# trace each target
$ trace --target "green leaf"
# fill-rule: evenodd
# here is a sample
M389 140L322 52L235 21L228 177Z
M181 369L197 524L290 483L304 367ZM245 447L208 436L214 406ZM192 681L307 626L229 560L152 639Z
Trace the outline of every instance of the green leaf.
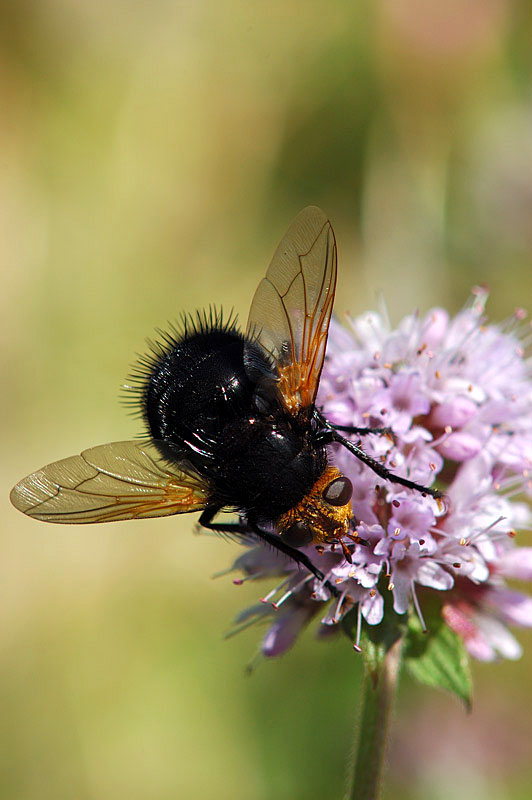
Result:
M410 615L403 654L405 663L412 676L420 682L430 686L444 689L453 693L464 702L469 711L471 707L472 681L469 666L469 658L463 640L446 625L441 615L441 607L436 605L427 610L426 620L428 631L424 631L417 615Z

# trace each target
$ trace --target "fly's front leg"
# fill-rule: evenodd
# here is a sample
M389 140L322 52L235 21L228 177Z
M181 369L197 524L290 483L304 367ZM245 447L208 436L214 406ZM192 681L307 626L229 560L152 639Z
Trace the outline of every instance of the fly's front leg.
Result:
M364 427L356 426L348 426L332 423L326 419L322 413L319 410L315 409L314 416L320 425L329 430L342 431L343 433L354 434L363 436L368 434L385 435L393 441L394 437L391 428L383 426Z
M392 441L394 441L394 436L391 428L387 427L368 427L346 426L329 423L332 429L350 434L365 435L369 434L384 435Z
M322 430L317 437L318 444L324 444L337 443L342 445L383 479L391 482L419 492L424 495L428 495L440 501L444 496L442 492L436 489L429 488L411 480L398 475L389 470L385 465L369 456L362 448L345 438L327 423L327 427Z
M280 536L264 530L251 520L246 520L252 534L291 559L314 575L318 580L323 583L333 595L338 596L338 589L325 579L324 575L311 561L306 554L301 552L284 542ZM221 509L217 507L211 507L204 510L199 519L199 524L206 528L217 532L235 534L245 538L246 532L239 523L221 523L212 521L214 517Z

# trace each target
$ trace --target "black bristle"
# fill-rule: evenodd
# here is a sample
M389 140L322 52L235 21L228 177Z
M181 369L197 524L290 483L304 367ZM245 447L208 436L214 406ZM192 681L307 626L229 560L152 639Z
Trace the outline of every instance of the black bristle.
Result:
M150 435L145 416L146 394L150 380L161 362L184 338L213 331L224 332L239 332L238 318L232 308L225 318L223 308L210 304L207 308L199 309L194 313L182 313L176 322L169 321L166 328L155 328L155 337L146 339L147 352L137 355L137 359L120 390L120 401L128 410L129 414L144 421L146 429L139 435L140 439L149 439Z

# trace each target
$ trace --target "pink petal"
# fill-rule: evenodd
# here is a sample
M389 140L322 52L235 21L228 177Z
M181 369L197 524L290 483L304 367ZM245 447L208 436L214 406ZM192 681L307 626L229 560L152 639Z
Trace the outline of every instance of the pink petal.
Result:
M426 344L431 349L439 346L448 329L449 321L449 315L444 309L438 308L434 308L428 313L423 322L422 337L422 342Z
M443 617L448 626L463 639L469 653L474 657L481 661L492 661L495 657L495 653L493 649L486 639L479 630L473 619L472 614L468 613L454 605L448 603L443 606L442 613Z
M411 584L409 576L402 572L395 570L392 575L392 581L394 586L393 591L393 596L394 600L393 605L395 611L399 614L403 614L408 610L411 591Z
M515 638L503 623L491 617L483 615L477 615L476 618L480 632L497 653L506 658L513 660L520 658L523 650Z
M465 646L470 655L480 661L487 662L495 660L496 655L494 650L483 636L477 632L472 636L465 640Z
M501 556L497 564L497 571L508 577L526 581L532 580L532 547L520 547L511 550Z
M445 570L438 564L432 561L427 560L419 566L416 572L415 580L422 585L430 587L439 590L450 590L454 584L454 579L452 575Z
M459 431L451 434L441 442L439 449L445 458L460 462L466 461L476 456L481 449L482 443L479 439L463 431Z
M532 597L519 592L504 588L494 588L486 592L486 601L498 614L503 620L509 624L518 625L524 627L532 627Z
M461 428L478 412L478 408L477 404L467 397L457 396L454 400L437 405L433 410L430 416L430 424L442 429L449 425L453 428Z
M378 624L382 621L384 604L382 596L379 592L375 592L374 596L371 596L369 592L365 599L361 603L361 609L363 617L370 625L374 625Z
M273 657L278 656L285 652L292 646L300 632L310 619L312 615L307 608L299 608L283 615L276 620L271 626L264 637L261 648L263 653L266 657Z

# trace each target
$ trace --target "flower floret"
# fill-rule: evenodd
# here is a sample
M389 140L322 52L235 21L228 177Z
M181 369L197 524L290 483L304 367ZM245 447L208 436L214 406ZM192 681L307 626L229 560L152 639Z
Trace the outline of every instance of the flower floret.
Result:
M299 572L296 563L257 544L234 565L252 576L284 575L290 586L262 644L264 655L278 655L293 643L301 629L318 613L324 626L336 626L348 610L357 607L359 624L380 625L385 609L382 592L392 592L394 612L405 615L412 608L422 615L423 592L441 592L443 619L462 638L471 655L483 660L519 657L520 648L507 625L532 626L532 598L505 586L506 577L532 581L532 548L515 546L515 531L532 527L531 510L518 496L532 495L532 377L524 353L526 343L522 309L502 326L487 325L484 314L487 291L476 288L471 303L452 319L443 309L433 309L423 317L412 313L393 331L382 316L372 312L348 321L347 328L332 321L317 405L329 421L345 426L386 426L394 437L371 433L360 438L363 449L395 473L428 487L435 483L445 493L444 503L396 484L386 483L345 449L331 446L330 459L353 484L352 506L356 519L356 533L369 544L348 543L351 562L332 544L303 550L325 577L324 583ZM337 596L333 597L325 582L337 588Z

